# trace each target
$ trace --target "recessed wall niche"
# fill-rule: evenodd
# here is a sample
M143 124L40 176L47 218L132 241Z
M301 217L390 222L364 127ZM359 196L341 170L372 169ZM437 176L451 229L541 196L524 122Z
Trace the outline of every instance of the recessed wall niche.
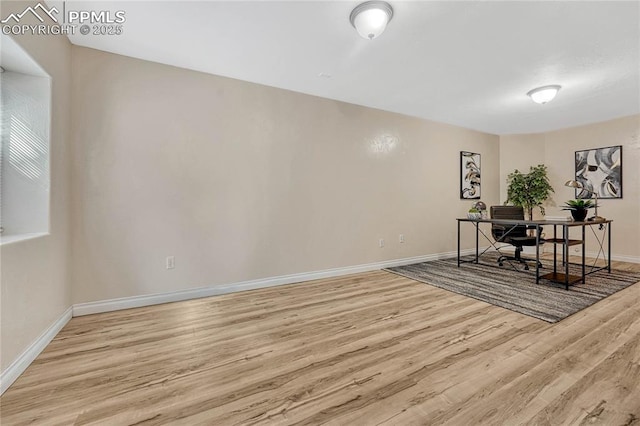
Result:
M44 235L49 233L50 161L51 78L10 36L2 35L0 61L0 125L1 146L0 157L0 224L1 228L0 241L4 244Z

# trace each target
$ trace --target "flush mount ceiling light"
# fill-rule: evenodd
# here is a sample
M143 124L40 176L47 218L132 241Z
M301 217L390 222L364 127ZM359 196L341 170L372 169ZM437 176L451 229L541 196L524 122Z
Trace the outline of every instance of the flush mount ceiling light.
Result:
M539 104L544 104L554 99L561 87L560 85L550 85L547 86L536 88L528 92L527 95L530 96L533 101Z
M357 6L352 10L350 17L350 22L362 37L371 40L377 37L383 33L393 16L393 10L390 4L383 1L368 1Z

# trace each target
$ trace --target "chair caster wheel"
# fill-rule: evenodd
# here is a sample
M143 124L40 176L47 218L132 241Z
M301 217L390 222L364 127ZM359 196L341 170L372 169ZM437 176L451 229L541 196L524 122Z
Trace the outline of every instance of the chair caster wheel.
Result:
M501 267L504 265L502 264L504 263L500 262L497 264Z

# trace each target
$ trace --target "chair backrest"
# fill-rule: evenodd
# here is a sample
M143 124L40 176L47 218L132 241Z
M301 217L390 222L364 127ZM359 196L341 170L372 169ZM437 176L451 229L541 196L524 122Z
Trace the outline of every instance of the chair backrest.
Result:
M505 219L524 220L524 211L523 207L519 206L491 206L490 209L491 219Z
M513 229L508 225L492 224L492 235L496 241L501 241L508 242L513 237L527 237L527 230L526 226L518 226ZM490 214L492 219L509 220L509 219L518 220L524 220L524 211L523 207L517 206L490 206Z

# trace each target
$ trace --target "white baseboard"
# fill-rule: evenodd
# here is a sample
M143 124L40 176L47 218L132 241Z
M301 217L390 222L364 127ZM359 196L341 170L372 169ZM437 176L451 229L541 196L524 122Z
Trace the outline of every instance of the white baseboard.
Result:
M211 286L166 293L126 297L122 298L75 304L73 306L73 317L153 305L187 300L275 286L333 277L377 270L396 266L454 257L458 256L456 251L393 260L325 270L245 281L219 286ZM475 249L461 250L462 255L475 254Z
M241 282L220 286L213 286L174 292L129 297L93 302L75 304L67 309L58 320L51 325L6 369L0 375L0 395L2 395L47 346L72 317L146 306L192 299L293 283L383 269L390 267L453 257L457 257L457 252L448 252L373 263L306 273L295 274ZM475 249L461 251L462 255L474 254Z
M611 256L612 260L621 261L632 263L640 263L640 257L631 256L623 255L613 255Z
M72 317L72 307L70 307L52 324L26 349L0 374L0 395L2 395L11 385L26 369L47 346Z
M457 257L457 251L449 252L385 261L339 268L246 281L220 286L212 286L173 292L129 297L93 302L75 304L69 308L46 330L4 371L0 375L0 396L17 379L53 339L72 317L139 307L206 297L242 291L340 276L429 261ZM613 255L612 260L640 263L640 258L631 256ZM461 255L475 255L475 249L461 250ZM487 247L480 247L481 252Z
M624 255L620 255L612 254L610 259L614 261L619 261L633 263L640 263L640 257ZM584 255L588 258L597 259L595 258L603 259L603 254L596 251L587 251ZM580 250L570 252L570 256L580 256L582 252ZM561 250L557 250L559 255L562 253Z
M640 263L640 257L629 256L625 255L619 255L611 254L611 259L615 261L620 261L634 263ZM587 257L596 258L598 254L597 252L591 252L587 251L585 254ZM602 254L600 254L600 258L602 258Z

